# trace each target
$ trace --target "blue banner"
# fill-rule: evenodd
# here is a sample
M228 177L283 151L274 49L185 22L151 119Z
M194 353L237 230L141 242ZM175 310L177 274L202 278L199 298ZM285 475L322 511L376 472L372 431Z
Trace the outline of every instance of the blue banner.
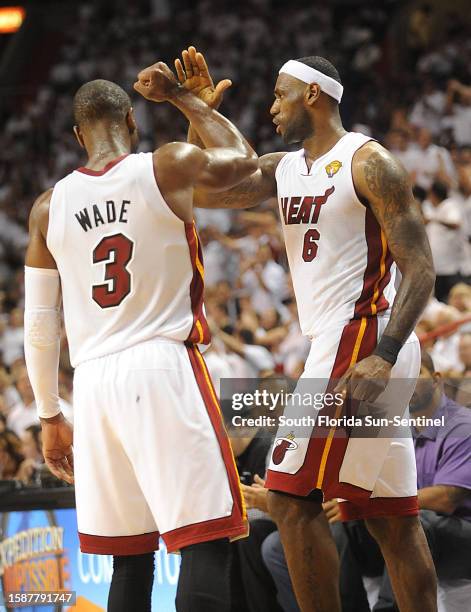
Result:
M80 553L75 509L49 511L43 510L0 513L0 595L10 592L48 592L64 590L76 592L76 604L71 606L46 605L15 608L30 612L59 612L67 610L77 612L105 612L112 571L112 558L108 556L84 554ZM162 540L157 555L152 600L154 612L175 612L175 596L181 558L176 554L168 555ZM1 606L2 610L11 610Z

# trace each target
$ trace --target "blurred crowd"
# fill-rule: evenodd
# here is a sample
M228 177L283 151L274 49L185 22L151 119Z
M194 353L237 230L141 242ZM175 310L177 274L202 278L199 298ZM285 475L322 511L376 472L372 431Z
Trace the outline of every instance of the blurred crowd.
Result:
M10 110L0 136L0 478L31 479L31 462L40 462L40 442L33 398L23 360L23 261L27 237L27 215L34 199L67 173L86 162L73 136L71 108L74 91L85 81L100 77L116 81L130 92L138 70L161 58L170 64L192 42L205 53L214 79L231 78L234 86L226 93L222 109L255 145L259 154L283 147L268 116L276 70L286 59L318 54L329 57L338 68L346 89L341 111L347 128L363 132L385 144L400 158L411 175L415 195L422 208L437 273L436 291L417 329L440 371L458 381L448 391L466 405L471 405L465 390L471 377L471 327L456 325L471 314L471 31L459 14L441 12L439 29L434 7L425 3L411 11L393 0L351 8L331 3L290 2L289 20L283 3L273 0L247 0L234 7L227 1L112 2L97 0L72 4L74 27L67 29L48 76L32 98L27 98ZM205 354L217 386L223 377L255 377L274 371L297 379L302 371L310 343L301 336L276 205L273 199L254 211L196 211L196 220L204 247L207 311L214 337L212 348ZM139 150L147 151L169 141L186 138L186 123L170 105L155 105L132 97L141 137ZM64 336L59 384L66 414L71 415L72 375Z

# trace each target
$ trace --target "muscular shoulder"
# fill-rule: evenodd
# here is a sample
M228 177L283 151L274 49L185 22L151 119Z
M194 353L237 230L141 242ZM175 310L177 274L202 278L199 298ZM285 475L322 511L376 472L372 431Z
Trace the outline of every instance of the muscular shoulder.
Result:
M29 221L29 226L30 232L39 231L45 238L47 234L50 202L53 190L52 187L39 196L35 201L30 212Z
M181 167L186 170L193 168L203 162L204 154L202 150L198 147L189 143L183 142L172 142L164 145L155 151L153 155L154 165L162 166L168 169L170 168L174 171L178 172Z
M371 141L361 147L354 155L352 166L353 179L358 195L372 205L379 200L386 206L412 201L411 185L408 174L401 162L386 149L377 142Z

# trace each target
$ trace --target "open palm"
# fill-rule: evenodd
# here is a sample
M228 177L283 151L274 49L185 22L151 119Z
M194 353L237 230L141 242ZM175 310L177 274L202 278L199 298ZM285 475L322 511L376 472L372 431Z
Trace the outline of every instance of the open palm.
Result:
M233 84L228 78L221 81L215 86L210 74L204 57L202 53L197 52L194 46L191 46L182 52L182 60L178 59L174 60L178 79L181 85L199 97L212 108L218 108L222 100L223 94L226 89Z

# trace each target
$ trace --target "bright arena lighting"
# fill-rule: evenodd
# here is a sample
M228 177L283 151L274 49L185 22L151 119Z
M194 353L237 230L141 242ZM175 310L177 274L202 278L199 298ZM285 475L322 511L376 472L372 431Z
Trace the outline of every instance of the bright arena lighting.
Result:
M24 20L25 15L25 11L23 7L18 6L14 7L0 7L0 33L3 34L16 32L21 26Z

